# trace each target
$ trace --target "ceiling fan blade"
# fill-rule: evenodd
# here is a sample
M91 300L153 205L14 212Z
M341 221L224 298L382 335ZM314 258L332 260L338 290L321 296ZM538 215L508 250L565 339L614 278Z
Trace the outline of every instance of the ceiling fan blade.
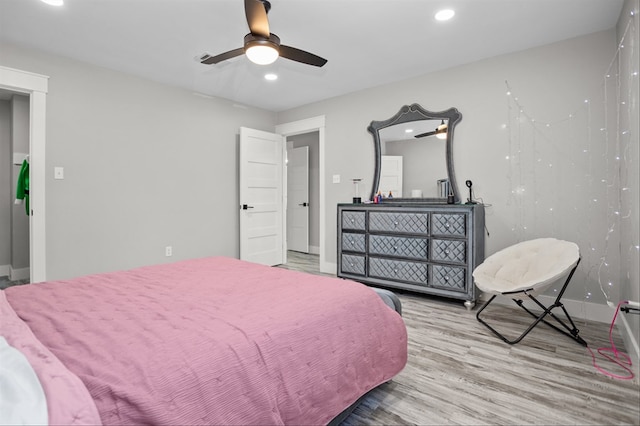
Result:
M201 63L206 65L215 64L244 54L244 48L239 48L215 56L211 56L206 54L201 57Z
M302 50L288 46L280 45L279 50L280 56L288 59L310 65L321 67L327 63L326 59Z
M422 133L414 136L415 138L419 138L426 137L438 134L446 133L447 132L447 128L446 127L440 130L437 129L433 131L429 132Z
M267 9L271 6L259 0L245 0L245 13L248 25L251 33L257 35L268 38L270 34L267 13Z
M438 132L436 129L435 131L427 132L415 135L414 137L417 138L427 137L433 135L437 134Z

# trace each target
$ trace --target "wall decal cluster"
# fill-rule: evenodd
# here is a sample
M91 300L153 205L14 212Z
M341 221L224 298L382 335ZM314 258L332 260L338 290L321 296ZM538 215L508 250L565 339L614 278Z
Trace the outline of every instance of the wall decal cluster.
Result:
M638 182L633 183L638 174L629 172L638 169L638 145L637 125L633 126L634 105L638 91L638 71L630 58L637 58L637 29L632 14L601 85L600 92L587 96L573 111L552 121L537 120L525 107L507 80L506 85L508 122L502 126L507 132L508 146L505 158L508 163L508 186L507 203L511 216L510 229L517 241L546 236L552 236L576 242L581 248L582 261L576 276L577 281L583 281L584 301L601 301L600 292L609 305L615 307L620 299L620 279L630 280L629 271L637 270L637 263L640 256L640 243L636 236L623 231L635 228L632 222L638 218L637 192ZM584 230L585 222L591 226Z

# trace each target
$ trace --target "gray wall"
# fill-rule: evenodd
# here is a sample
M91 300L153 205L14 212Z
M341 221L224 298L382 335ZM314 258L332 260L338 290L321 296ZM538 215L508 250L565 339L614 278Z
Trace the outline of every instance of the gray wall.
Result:
M291 141L294 148L309 146L309 201L310 205L309 212L309 245L313 247L319 247L319 216L320 208L319 185L319 132L313 132L287 137L287 141Z
M591 98L593 134L602 126L603 97L601 87L603 75L616 49L616 30L609 30L537 48L480 61L398 83L382 86L279 113L277 121L284 123L320 115L326 115L326 214L327 221L325 254L329 262L335 262L336 244L336 203L350 201L351 189L347 178L340 184L331 184L332 174L364 177L364 186L371 185L374 165L372 139L366 129L372 120L383 120L395 114L401 106L417 102L427 109L437 111L456 106L464 117L457 127L453 149L459 191L465 190L464 181L469 178L474 182L475 196L487 203L486 222L490 235L486 239L487 256L522 239L550 235L578 242L584 253L590 255L589 261L584 261L566 295L570 299L600 303L604 302L597 280L588 274L598 261L603 251L601 234L586 232L597 227L606 233L606 212L595 218L585 213L597 211L587 204L590 198L602 195L600 188L575 187L584 177L584 173L571 165L573 151L582 152L583 137L568 136L565 128L556 126L558 133L538 140L514 140L516 130L529 130L514 121L505 81L509 84L529 112L540 121L566 121L569 114L584 107L586 98ZM552 200L558 210L552 215L544 211L531 218L528 204L513 199L514 185L518 184L512 174L519 173L528 178L547 179L548 173L533 174L532 158L520 158L517 163L505 159L515 142L529 148L535 144L551 153L556 172L564 173L566 193L548 184L531 187L526 200ZM570 156L558 147L573 149ZM599 151L591 158L595 164L598 160ZM590 253L590 245L597 247L597 253ZM523 223L528 226L525 233L522 228Z
M239 127L244 126L267 131L274 131L275 113L252 108L237 108L232 101L196 96L190 92L94 66L1 43L1 65L50 76L47 101L46 158L46 181L47 279L66 278L86 274L211 255L239 256L238 242L237 157ZM65 180L53 180L54 166L64 167ZM173 257L164 257L164 248L167 244L173 246Z

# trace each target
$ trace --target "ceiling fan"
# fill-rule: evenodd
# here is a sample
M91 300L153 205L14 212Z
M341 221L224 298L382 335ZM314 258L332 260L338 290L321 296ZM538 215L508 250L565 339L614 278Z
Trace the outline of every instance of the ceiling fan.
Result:
M245 13L250 32L244 38L244 47L213 56L206 54L200 58L201 64L215 64L245 54L253 62L262 65L273 63L279 56L302 63L318 67L325 65L327 60L314 54L292 47L280 44L280 37L270 32L267 14L272 6L268 0L245 0Z
M442 139L446 139L447 129L447 124L445 124L444 120L442 120L440 125L433 131L423 133L413 136L416 138L420 138L429 136L436 135L437 138Z

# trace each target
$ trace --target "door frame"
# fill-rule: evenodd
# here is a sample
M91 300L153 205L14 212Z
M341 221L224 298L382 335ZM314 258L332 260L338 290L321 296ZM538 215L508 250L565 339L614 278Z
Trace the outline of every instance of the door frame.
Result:
M29 201L31 212L29 217L30 239L30 283L46 281L46 232L45 227L46 221L45 172L46 168L45 157L46 127L46 95L48 91L48 76L33 73L6 67L0 65L0 89L5 89L29 95L30 100L29 135L30 190Z
M326 244L326 220L325 197L325 116L322 115L301 120L276 125L275 132L285 137L318 131L319 135L318 139L319 155L319 250L320 272L329 273L335 273L335 264L327 263L325 250Z

